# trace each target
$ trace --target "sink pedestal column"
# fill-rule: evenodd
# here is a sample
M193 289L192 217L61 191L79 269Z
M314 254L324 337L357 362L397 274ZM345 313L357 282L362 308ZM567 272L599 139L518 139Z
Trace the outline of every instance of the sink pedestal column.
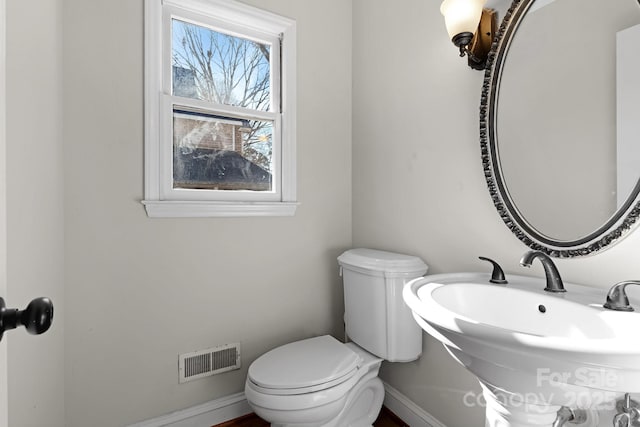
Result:
M551 426L556 419L560 406L554 405L547 405L542 402L538 405L525 402L525 396L520 396L496 389L487 384L480 382L483 390L483 395L486 401L486 427L533 427L542 426L547 427Z

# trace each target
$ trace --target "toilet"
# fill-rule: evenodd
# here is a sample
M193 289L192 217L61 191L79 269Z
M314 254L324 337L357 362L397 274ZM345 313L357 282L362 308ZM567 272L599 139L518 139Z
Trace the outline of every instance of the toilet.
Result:
M422 350L422 332L402 298L402 288L405 283L426 273L427 265L418 257L370 249L350 249L337 257L344 286L345 320L346 335L351 342L343 343L328 335L301 340L278 347L257 358L249 367L245 388L245 396L256 414L276 427L371 427L381 409L384 396L384 387L377 375L382 361L406 362L418 359Z

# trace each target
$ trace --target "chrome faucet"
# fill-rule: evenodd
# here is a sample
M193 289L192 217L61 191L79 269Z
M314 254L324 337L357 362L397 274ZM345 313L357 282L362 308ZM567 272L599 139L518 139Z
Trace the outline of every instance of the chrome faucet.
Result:
M530 251L525 253L520 261L520 264L525 267L530 267L534 259L539 258L544 268L546 279L546 284L545 291L557 293L566 292L561 277L557 268L549 256L542 252L538 251Z
M625 290L626 286L631 285L640 285L640 281L636 280L626 281L620 282L611 287L608 293L606 303L602 306L605 308L618 311L634 311L634 308L631 306Z

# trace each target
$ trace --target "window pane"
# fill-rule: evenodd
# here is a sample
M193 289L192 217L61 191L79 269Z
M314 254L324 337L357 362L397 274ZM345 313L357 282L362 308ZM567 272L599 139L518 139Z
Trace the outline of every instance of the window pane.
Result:
M172 35L173 95L264 111L270 110L270 45L262 44L246 39L225 34L200 26L172 19Z
M173 116L174 135L173 142L173 188L192 189L272 191L272 175L273 171L272 152L272 143L273 123L268 121L248 120L195 113L174 109Z

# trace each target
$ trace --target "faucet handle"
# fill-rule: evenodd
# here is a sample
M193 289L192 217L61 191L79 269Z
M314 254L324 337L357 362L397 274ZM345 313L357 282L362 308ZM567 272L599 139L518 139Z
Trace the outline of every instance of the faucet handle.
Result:
M612 286L607 295L606 303L602 306L605 308L618 311L625 311L630 312L635 310L630 304L625 288L629 285L640 285L640 280L632 280L620 282Z
M640 413L638 409L638 403L630 398L629 393L626 393L623 400L616 401L616 407L617 413L613 419L613 427L634 427L639 425Z
M620 413L616 415L615 414L613 421L613 426L616 427L631 427L632 423L631 415L628 413Z
M508 282L505 277L504 271L497 262L489 258L480 256L479 259L485 261L489 262L493 265L493 269L490 281L491 283L500 284L507 284Z

